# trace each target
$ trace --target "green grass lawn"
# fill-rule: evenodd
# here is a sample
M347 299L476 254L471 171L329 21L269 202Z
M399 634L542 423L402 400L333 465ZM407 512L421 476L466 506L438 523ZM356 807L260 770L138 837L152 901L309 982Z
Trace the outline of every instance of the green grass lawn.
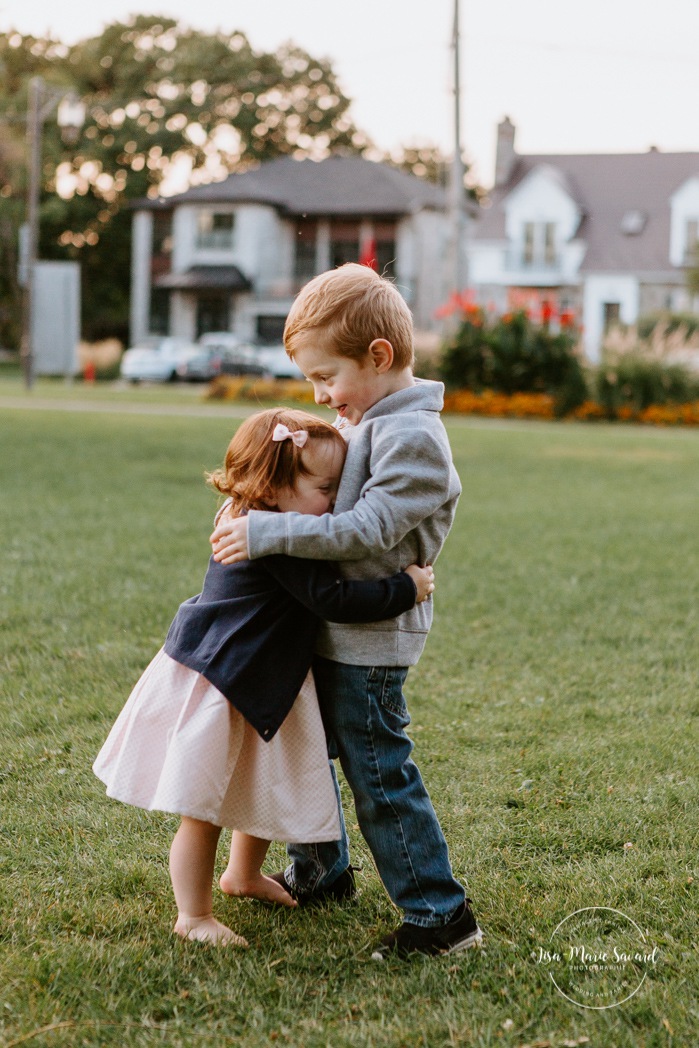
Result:
M129 808L107 799L90 765L135 680L160 645L179 602L200 588L215 500L202 481L203 471L219 463L235 422L221 418L102 415L13 410L0 413L1 629L0 786L0 1043L45 1046L331 1046L591 1046L597 1048L692 1046L699 1040L697 890L697 633L699 626L699 433L556 424L488 424L455 419L448 423L464 492L454 531L437 566L436 621L424 658L408 679L416 754L450 843L454 869L467 883L486 936L484 948L442 958L378 964L369 959L369 946L397 921L346 803L362 891L356 903L317 912L275 913L259 904L219 897L217 913L252 943L247 953L175 941L167 856L176 818ZM592 906L618 908L639 924L659 957L638 994L617 1008L585 1010L560 996L537 956L566 915ZM275 845L270 866L283 862L283 848Z
M88 405L92 403L167 404L201 404L206 385L202 383L177 382L132 384L122 380L102 381L87 383L78 377L71 382L59 377L39 377L35 379L31 391L27 391L18 369L0 365L0 398L10 398L15 401L50 400L58 402L79 400Z

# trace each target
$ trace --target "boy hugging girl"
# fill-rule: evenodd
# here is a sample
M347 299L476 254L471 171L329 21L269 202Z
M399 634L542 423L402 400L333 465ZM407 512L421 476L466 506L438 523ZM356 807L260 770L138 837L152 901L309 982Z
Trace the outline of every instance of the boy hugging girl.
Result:
M413 376L413 330L411 313L396 287L365 266L349 264L316 277L301 290L288 317L284 337L287 352L313 386L316 403L333 408L347 448L341 475L327 511L273 498L223 509L213 530L211 571L241 572L254 566L295 564L310 573L330 561L339 586L352 587L360 606L349 614L314 603L312 674L329 756L329 774L337 811L338 833L286 832L290 865L267 879L269 891L231 889L230 894L264 895L291 907L347 899L356 891L333 759L338 759L353 795L358 822L388 895L404 915L401 925L372 947L372 957L434 955L465 949L481 941L481 933L462 885L453 877L445 839L418 769L411 757L413 745L405 730L410 722L402 689L410 667L418 662L432 621L431 580L431 570L452 525L461 489L440 415L444 387ZM278 439L303 464L304 426L286 424L287 438ZM221 883L225 890L237 880L234 874L247 826L235 825L233 857ZM377 602L374 591L362 595L362 587L380 584L393 588ZM274 660L275 652L260 644L258 659ZM309 484L314 478L312 463L299 467ZM234 687L226 697L229 706L237 706ZM193 667L207 679L207 665ZM304 596L295 590L292 597L304 604ZM195 937L225 939L215 933Z

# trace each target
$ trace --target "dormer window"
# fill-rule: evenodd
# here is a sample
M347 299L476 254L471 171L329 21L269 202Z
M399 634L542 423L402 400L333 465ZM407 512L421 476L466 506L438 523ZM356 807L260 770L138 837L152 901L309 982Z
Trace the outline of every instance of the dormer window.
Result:
M556 235L556 222L525 222L523 226L522 259L523 266L552 268L557 264Z
M197 235L196 246L200 249L230 250L233 246L234 214L230 212L221 212L207 209L199 211L197 217Z

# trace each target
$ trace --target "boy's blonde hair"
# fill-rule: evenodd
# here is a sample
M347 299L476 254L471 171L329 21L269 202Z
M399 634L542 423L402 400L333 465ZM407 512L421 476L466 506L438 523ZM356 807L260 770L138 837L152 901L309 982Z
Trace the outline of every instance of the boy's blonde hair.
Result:
M235 433L228 447L223 467L206 475L207 482L232 500L231 513L235 516L247 511L272 509L276 493L285 488L294 489L299 477L310 474L303 460L303 449L296 446L291 439L272 441L272 435L277 424L282 423L292 432L305 429L310 439L332 440L345 454L346 444L339 431L328 422L308 412L298 409L273 408L259 412L247 418Z
M298 335L314 329L323 329L332 341L337 354L360 361L367 355L370 344L376 339L384 339L391 343L394 353L393 368L412 368L414 362L413 325L411 312L396 286L368 267L354 263L349 263L321 274L304 286L295 300L287 319L284 331L284 342L288 355L293 359Z

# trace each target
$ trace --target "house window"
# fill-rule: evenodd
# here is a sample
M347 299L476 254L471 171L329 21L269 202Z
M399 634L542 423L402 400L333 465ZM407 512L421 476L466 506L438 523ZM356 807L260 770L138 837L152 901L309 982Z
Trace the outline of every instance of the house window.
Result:
M153 217L152 247L151 260L151 275L154 280L170 272L173 242L172 233L172 210L154 212Z
M620 302L605 302L603 305L603 318L604 332L607 333L610 329L620 323Z
M169 210L156 211L153 214L153 255L167 255L171 254L173 245L172 234L172 224L173 212Z
M346 222L332 221L330 227L330 255L332 268L351 262L359 262L360 246L360 229L359 222Z
M690 264L694 263L697 259L699 248L699 219L690 219L686 221L685 230L685 259L686 263Z
M230 323L230 293L217 291L198 295L196 306L196 333L198 337L206 333L228 331Z
M521 264L526 267L554 267L557 263L556 222L524 222L523 229Z
M257 338L261 343L268 344L273 344L282 342L286 316L282 315L261 315L257 316L256 327L256 332Z
M304 283L316 275L317 222L313 220L303 220L298 221L296 228L294 272L295 280L300 284Z
M525 222L524 228L522 260L524 265L532 265L534 261L535 243L535 223L531 222Z
M376 222L373 229L376 246L376 257L377 269L380 275L390 278L395 277L396 247L396 230L395 223L389 222Z
M149 331L153 334L158 335L169 335L170 313L170 290L162 288L152 288L151 292L150 303Z
M632 209L623 214L620 226L621 230L625 235L630 236L640 235L644 229L646 224L647 216L643 211L636 209Z
M197 232L196 247L202 249L213 249L222 250L231 249L233 245L234 215L232 212L219 212L208 210L200 210L197 216Z

